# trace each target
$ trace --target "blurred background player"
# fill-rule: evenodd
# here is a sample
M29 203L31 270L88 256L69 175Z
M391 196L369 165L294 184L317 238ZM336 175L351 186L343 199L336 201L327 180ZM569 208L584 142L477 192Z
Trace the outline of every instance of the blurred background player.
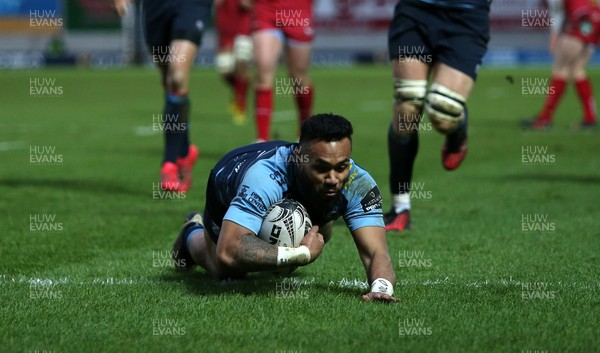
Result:
M256 68L255 107L255 118L257 129L257 141L266 141L270 139L270 129L273 106L273 82L275 78L278 63L281 52L285 47L285 60L288 72L291 79L283 83L287 87L281 87L287 92L292 91L295 98L300 123L310 117L313 104L314 89L308 75L314 36L312 8L312 0L255 0L254 7L253 39L254 47L254 57Z
M474 84L479 66L486 51L489 38L489 2L485 0L402 0L396 6L388 35L389 55L392 62L395 102L393 108L394 117L388 132L388 148L390 168L390 184L393 201L392 210L385 215L386 231L410 229L410 186L414 162L418 151L418 131L423 111L427 114L434 128L447 136L441 153L443 167L450 171L459 167L467 152L467 115L466 102ZM432 84L428 89L428 79L431 74Z
M251 0L215 0L215 19L218 38L218 52L216 58L217 69L231 89L233 98L229 109L233 117L234 124L242 125L245 121L246 102L249 82L248 67L253 55L252 40L250 36L251 16Z
M588 0L549 0L548 2L552 18L554 19L550 41L550 50L554 57L551 80L549 84L548 94L541 112L533 119L523 121L523 126L536 130L543 130L551 127L553 117L556 109L565 91L566 86L569 80L573 80L584 112L583 119L577 126L582 129L597 127L597 112L591 83L586 72L586 67L593 53L593 46L600 42L600 9L598 1Z
M163 161L160 171L160 185L163 190L182 192L189 190L192 181L191 176L193 166L199 154L196 146L190 144L189 137L189 124L190 104L188 96L189 77L196 53L201 42L205 24L210 15L212 6L212 0L143 0L143 6L146 41L152 55L152 60L160 71L161 81L165 95L165 101L162 119L164 126L165 145ZM114 4L118 14L122 16L127 10L129 0L114 0Z

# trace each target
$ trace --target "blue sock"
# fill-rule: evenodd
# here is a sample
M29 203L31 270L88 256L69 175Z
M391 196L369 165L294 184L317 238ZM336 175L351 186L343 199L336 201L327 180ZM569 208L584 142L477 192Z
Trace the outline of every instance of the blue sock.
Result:
M189 243L193 234L198 233L196 232L204 231L204 228L200 225L197 224L193 226L188 228L187 230L187 234L185 237L186 241L185 242L185 248L188 249Z
M189 118L188 120L190 103L187 95L183 96L167 93L164 110L164 122L165 150L163 162L169 161L175 163L177 158L187 155L189 144L188 130Z

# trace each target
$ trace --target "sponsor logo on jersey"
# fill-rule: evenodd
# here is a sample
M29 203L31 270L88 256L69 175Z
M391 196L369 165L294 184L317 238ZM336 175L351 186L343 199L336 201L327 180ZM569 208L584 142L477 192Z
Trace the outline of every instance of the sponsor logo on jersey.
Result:
M368 212L373 210L382 208L382 197L379 190L377 186L374 186L360 202L364 212Z

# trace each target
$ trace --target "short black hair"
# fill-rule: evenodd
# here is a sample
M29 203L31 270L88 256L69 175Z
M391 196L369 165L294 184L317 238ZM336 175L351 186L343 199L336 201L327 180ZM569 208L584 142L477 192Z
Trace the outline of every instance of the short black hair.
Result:
M351 123L344 117L330 113L325 113L321 114L317 114L304 121L301 126L301 132L299 141L300 145L310 141L326 141L324 142L340 141L347 137L351 142L352 140L353 128Z

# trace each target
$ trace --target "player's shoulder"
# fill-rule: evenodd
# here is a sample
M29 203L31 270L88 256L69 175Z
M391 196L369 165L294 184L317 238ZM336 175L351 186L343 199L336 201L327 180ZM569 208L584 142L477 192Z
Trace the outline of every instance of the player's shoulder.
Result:
M264 183L269 184L275 183L282 187L288 182L287 167L289 162L292 157L296 144L290 143L285 143L281 144L274 144L257 153L255 161L248 169L245 174L245 180L251 179L254 182L260 184Z
M370 195L376 204L377 199L381 197L377 184L374 179L369 173L368 171L360 167L355 161L351 159L351 164L348 179L343 189L343 192L348 200L357 199L363 200Z
M382 202L382 196L378 187L373 177L364 169L351 160L350 174L342 192L347 203L344 213L344 218L350 230L354 230L366 226L383 226L382 211L381 212Z
M350 168L348 180L345 185L343 189L350 190L354 190L359 189L366 185L370 185L371 186L376 185L374 178L370 175L368 171L361 167L352 159L350 161Z

